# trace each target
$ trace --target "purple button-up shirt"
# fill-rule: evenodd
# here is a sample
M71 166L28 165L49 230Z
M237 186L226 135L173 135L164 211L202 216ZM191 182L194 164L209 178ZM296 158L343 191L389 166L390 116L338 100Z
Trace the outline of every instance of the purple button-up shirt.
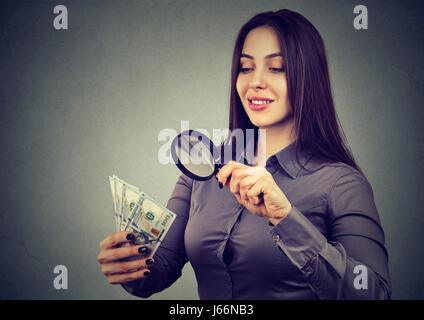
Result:
M180 277L182 268L188 261L192 264L198 284L199 299L390 299L391 288L384 234L374 200L371 186L363 175L346 164L322 161L305 151L300 154L300 163L297 162L293 143L267 160L266 167L293 207L286 218L274 226L265 219L254 215L238 202L228 188L219 189L217 180L195 181L182 175L178 181L166 207L178 216L154 257L155 262L149 277L122 285L131 294L145 298L170 286Z

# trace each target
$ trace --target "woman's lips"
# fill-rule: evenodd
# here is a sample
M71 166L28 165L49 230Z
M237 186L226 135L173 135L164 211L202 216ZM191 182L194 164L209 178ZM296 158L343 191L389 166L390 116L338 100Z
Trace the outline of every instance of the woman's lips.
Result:
M260 111L265 109L273 102L272 100L268 100L252 99L248 99L249 108L254 111ZM264 103L256 104L252 102L253 100L256 101L266 101L266 103Z

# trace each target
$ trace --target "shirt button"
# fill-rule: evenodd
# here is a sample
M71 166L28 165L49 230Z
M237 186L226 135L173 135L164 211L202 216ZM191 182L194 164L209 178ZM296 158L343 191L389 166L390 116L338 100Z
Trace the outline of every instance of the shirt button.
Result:
M227 240L229 237L229 235L225 235L224 238L224 240Z
M280 240L280 236L278 235L274 235L273 238L274 241L278 242Z
M305 271L308 273L312 273L312 268L309 266L305 268Z

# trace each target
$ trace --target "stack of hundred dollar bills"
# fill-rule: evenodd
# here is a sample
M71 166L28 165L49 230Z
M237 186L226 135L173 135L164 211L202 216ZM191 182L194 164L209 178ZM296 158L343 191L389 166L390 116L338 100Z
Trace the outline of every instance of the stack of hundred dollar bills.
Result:
M133 244L144 244L148 249L147 255L153 256L174 220L176 215L146 194L138 188L113 175L109 177L110 184L115 214L116 227L116 231L128 231L133 233L135 237Z

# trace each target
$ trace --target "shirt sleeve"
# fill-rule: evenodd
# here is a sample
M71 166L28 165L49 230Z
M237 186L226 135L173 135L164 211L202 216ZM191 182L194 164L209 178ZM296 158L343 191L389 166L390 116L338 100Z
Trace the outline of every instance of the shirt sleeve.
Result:
M152 272L149 277L126 283L122 285L125 290L131 294L139 297L146 298L169 287L181 276L183 267L188 260L185 249L184 240L184 234L189 215L189 213L193 180L183 175L181 175L167 204L167 209L175 213L176 217L168 232L154 256L154 264L148 269Z
M329 192L328 197L328 224L329 234L328 239L294 206L287 217L278 224L271 227L270 232L277 245L303 274L307 280L311 288L320 299L391 299L391 285L388 267L388 255L385 247L384 233L381 226L377 210L374 202L372 189L365 177L358 172L344 175L338 179Z

